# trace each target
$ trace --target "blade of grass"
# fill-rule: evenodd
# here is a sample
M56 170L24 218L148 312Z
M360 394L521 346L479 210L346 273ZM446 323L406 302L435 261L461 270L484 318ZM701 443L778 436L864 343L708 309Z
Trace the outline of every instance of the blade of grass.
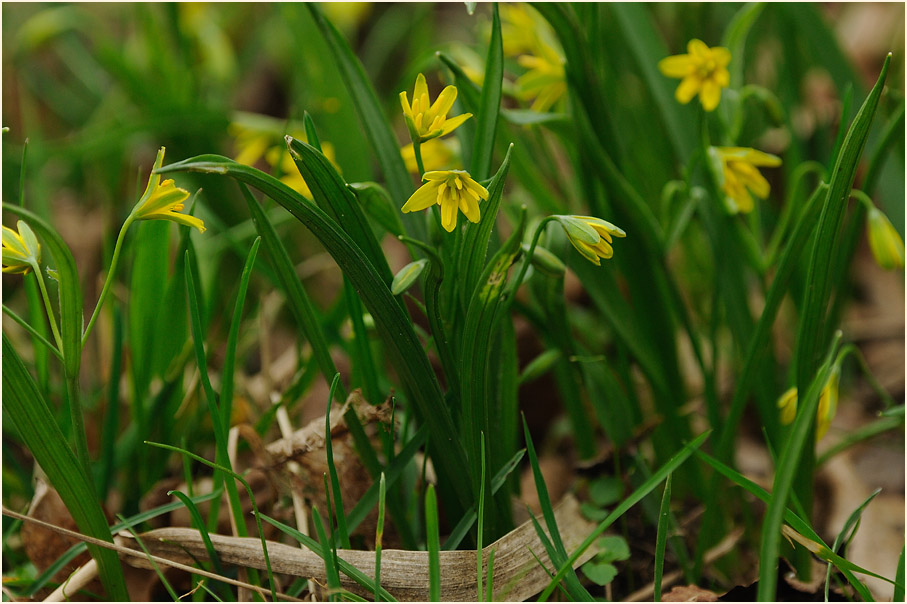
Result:
M860 522L863 511L874 498L881 492L882 488L878 488L872 493L853 511L836 537L832 546L832 552L838 552L843 544L853 538ZM831 580L831 574L832 564L829 563L826 573L824 592L825 601L829 602L829 592ZM848 538L847 533L851 528L855 528L853 532Z
M461 519L452 531L443 545L441 550L455 550L476 521L478 516L475 507L472 507ZM521 449L497 472L491 482L491 489L492 495L496 494L505 483L507 479L518 466L525 453L525 449Z
M327 580L327 584L329 592L328 597L328 601L335 601L332 593L340 589L340 583L339 574L336 564L337 560L336 551L332 549L330 540L326 535L321 516L316 506L312 506L312 515L321 550L320 555L325 563L325 569Z
M660 509L657 529L655 559L654 576L654 589L653 596L655 602L661 602L661 589L664 564L664 560L667 537L670 512L671 484L672 475L670 474L666 477L665 486Z
M485 483L487 462L484 433L480 432L481 456L480 455L481 467L481 478L479 494L477 522L477 542L476 546L477 568L477 601L482 601L483 589L482 569L484 524L485 496Z
M493 592L494 561L495 549L491 549L489 553L486 576L487 580L485 599L484 601L489 602L494 601Z
M440 601L441 586L439 529L437 501L433 484L429 483L425 494L425 516L426 542L428 554L429 590L429 599L433 602Z
M131 526L126 528L126 529L146 555L148 561L151 565L157 576L174 602L178 602L182 599L177 594L156 563L148 550L145 546L143 541ZM118 516L118 517L122 523L123 518Z
M189 512L192 523L198 530L205 546L209 559L212 563L218 576L224 574L219 556L211 541L206 525L197 507L189 496L177 490L172 490L167 492L167 496L175 496L186 508Z
M2 311L30 334L33 338L35 355L39 355L39 348L38 344L42 345L56 356L59 360L63 360L62 355L55 345L49 341L35 328L6 305L2 305Z
M385 505L386 483L385 475L382 471L379 481L378 514L376 526L375 551L375 570L374 581L375 587L373 591L375 602L381 602L381 595L379 590L380 582L381 555L385 516Z
M164 449L187 456L210 467L225 473L241 483L245 488L251 502L266 565L272 599L276 601L276 588L265 538L253 492L247 481L230 468L215 463L184 449L166 444L146 441L148 445ZM247 570L249 577L249 582L255 585L261 585L257 571L251 568ZM238 519L237 525L244 524L241 515ZM241 537L247 536L249 532L245 533Z
M584 601L592 601L591 596L580 583L569 560L557 525L548 491L542 475L527 423L523 416L523 426L527 452L532 470L539 502L548 530L554 551L549 551L549 556L555 565L562 564L565 572L555 577L546 589L549 594L559 582L561 578L565 578L566 588L571 598ZM541 533L541 529L537 526L537 532ZM542 599L546 598L544 592Z
M894 589L892 602L899 602L904 600L905 596L905 549L903 546L900 554L895 577L896 577L896 584Z
M616 520L632 507L646 496L705 442L712 431L706 431L687 444L673 457L613 510L590 534L559 569L552 582L541 594L540 601L546 600L554 589L554 585L567 574L572 565L595 540L603 532Z
M113 542L111 534L90 478L74 455L37 387L5 333L2 337L4 410L22 439L57 491L81 531L98 539ZM124 576L116 553L92 545L89 550L93 558L97 561L100 577L110 598L120 601L128 600ZM79 336L77 332L70 345L76 344Z
M471 176L477 180L485 180L490 173L496 129L499 115L503 77L503 52L500 17L497 3L493 3L491 37L485 65L485 72L477 118L477 123L470 169Z
M337 565L338 569L365 589L371 592L378 590L383 600L389 602L396 601L392 595L374 581L359 570L341 558L337 558ZM323 557L322 547L317 541L293 528L263 514L259 514L263 520L302 543L305 547L320 557Z
M330 420L331 408L331 403L334 399L334 393L340 380L340 374L336 373L333 378L330 389L330 393L325 413L325 448L327 464L329 472L334 502L334 515L336 519L339 539L341 546L345 549L351 549L347 527L338 474L334 462L331 434L331 424Z

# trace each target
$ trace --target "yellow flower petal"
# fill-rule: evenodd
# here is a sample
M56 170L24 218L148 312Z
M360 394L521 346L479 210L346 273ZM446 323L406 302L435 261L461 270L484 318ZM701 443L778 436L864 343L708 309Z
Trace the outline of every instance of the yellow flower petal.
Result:
M404 205L401 210L404 214L415 211L420 211L428 208L435 204L437 199L437 191L438 185L433 182L420 187L409 199Z
M696 77L691 75L684 78L676 90L675 95L676 100L682 104L688 103L699 93L702 86L701 80Z
M663 75L674 78L684 78L694 70L694 64L691 58L687 55L675 55L659 60L658 67Z

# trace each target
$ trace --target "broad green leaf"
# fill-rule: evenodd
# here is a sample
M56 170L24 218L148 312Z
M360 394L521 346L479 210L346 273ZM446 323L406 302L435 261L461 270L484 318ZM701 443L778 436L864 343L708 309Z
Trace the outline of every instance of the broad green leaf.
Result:
M473 502L471 478L462 470L467 467L465 451L454 437L456 431L435 374L411 323L392 295L388 286L355 242L322 211L278 180L260 171L217 155L203 155L161 168L160 172L193 171L226 175L257 188L283 206L318 238L357 290L375 322L376 328L383 339L388 356L421 420L429 425L434 460L442 480L446 480L456 492L464 510Z
M362 182L360 183L351 183L347 185L355 194L364 210L380 225L391 234L398 237L404 234L403 226L400 218L401 214L399 208L394 205L387 190L378 183L370 182Z
M610 583L617 575L617 570L615 566L606 562L601 562L594 559L581 566L581 569L586 577L595 584L600 586L604 586Z
M487 201L482 204L482 213L480 221L477 225L469 225L465 232L461 260L457 264L462 267L462 280L460 284L461 293L464 301L469 300L478 285L478 280L485 266L485 259L503 195L503 191L510 163L512 145L511 145L499 169L488 186L489 197Z
M3 369L2 374L4 409L5 413L63 501L81 531L90 536L109 542L113 540L102 509L96 497L93 485L68 445L47 404L8 338L4 333L2 339ZM96 546L88 546L90 553L97 563L100 577L110 598L117 601L126 601L128 597L124 578L117 554L113 551ZM78 344L80 334L76 333L72 343Z

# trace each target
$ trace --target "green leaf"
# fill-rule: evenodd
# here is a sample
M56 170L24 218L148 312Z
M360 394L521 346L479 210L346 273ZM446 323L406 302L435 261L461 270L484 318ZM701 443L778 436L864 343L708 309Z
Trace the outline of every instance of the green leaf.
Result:
M552 581L541 594L540 601L544 601L549 597L556 585L567 573L571 569L573 564L611 524L647 495L670 474L678 467L696 450L703 444L710 434L710 430L701 434L686 445L673 457L639 487L626 499L603 521L598 525L558 570Z
M392 275L383 252L355 196L328 160L319 150L305 142L286 136L287 143L295 164L309 187L318 206L336 222L359 246L386 283L391 283Z
M325 430L324 434L325 444L326 462L329 470L331 491L333 495L334 508L333 512L336 519L340 544L344 549L350 549L350 544L339 478L334 462L333 450L331 434L331 423L330 418L332 401L340 379L340 374L336 373L333 378L331 385L325 413Z
M629 547L626 541L623 537L615 535L607 535L599 539L597 544L601 551L597 557L601 560L608 562L623 561L630 558L630 552Z
M425 501L426 546L428 551L429 593L430 602L440 602L441 583L440 560L439 525L437 503L434 487L430 482L426 490Z
M423 258L410 263L403 267L394 277L391 287L392 294L396 296L401 294L408 290L415 282L422 273L428 262L428 258Z
M495 136L500 108L503 77L503 53L501 27L498 6L496 2L492 5L493 15L491 37L485 67L485 73L477 118L477 123L470 169L471 176L476 180L485 180L490 173Z
M473 502L471 479L463 470L467 467L465 451L454 437L456 430L436 377L422 345L414 332L412 324L391 293L389 288L354 241L323 212L278 180L260 171L217 155L203 155L161 168L160 172L189 171L224 174L257 188L283 206L316 236L356 289L375 322L376 328L383 339L388 356L417 411L419 418L429 425L434 460L441 479L447 481L457 494L464 510Z
M615 566L606 562L600 562L594 559L586 563L581 568L586 577L594 583L600 586L604 586L612 582L617 574L617 570Z
M465 232L460 261L456 263L458 267L465 267L462 272L462 280L460 288L464 301L468 301L474 293L484 266L489 244L500 206L506 178L510 164L512 145L511 145L499 169L488 186L489 198L483 205L480 222L476 225L469 225Z
M658 518L656 543L654 577L653 581L654 585L654 602L661 602L662 579L663 575L665 550L670 517L671 481L673 475L668 475L666 481Z
M620 500L624 493L624 486L622 481L617 477L601 477L594 480L589 483L589 496L596 505L604 507L612 504Z
M47 404L4 332L2 339L3 368L2 375L4 412L58 493L81 531L98 539L113 542L103 511L97 500L93 485L68 445ZM125 601L129 598L117 553L97 546L88 546L90 553L97 563L100 577L110 598L117 601ZM70 344L79 345L79 334L75 333Z
M401 205L412 193L413 185L400 153L400 149L391 127L384 114L375 92L360 62L340 33L324 16L315 3L308 3L307 6L331 49L341 75L354 102L359 118L385 177L390 195ZM427 230L421 216L414 214L403 215L403 221L409 235L420 240L427 240Z

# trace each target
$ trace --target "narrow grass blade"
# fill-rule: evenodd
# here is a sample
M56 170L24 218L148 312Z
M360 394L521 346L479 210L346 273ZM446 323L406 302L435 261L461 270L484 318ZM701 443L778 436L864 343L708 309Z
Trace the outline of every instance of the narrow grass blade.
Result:
M383 173L391 196L401 205L411 194L413 186L399 150L399 146L375 92L360 62L340 33L324 16L315 3L309 3L308 6L314 19L333 52L333 57L356 107L357 113ZM427 240L427 231L421 217L416 214L403 215L403 221L409 235L420 240Z
M332 592L340 589L340 583L339 574L336 564L337 559L336 552L332 548L330 539L326 535L321 516L316 506L312 506L312 515L321 549L320 554L325 563L325 569L327 580L327 587ZM328 595L328 601L334 601L333 595Z
M259 204L252 196L245 184L240 184L240 187L263 245L288 301L288 305L302 331L312 348L312 353L325 379L337 372L329 351L329 347L322 329L322 323L317 314L315 308L297 275L293 264L286 249L280 240L275 229ZM345 399L345 389L340 385L340 396Z
M219 156L205 155L161 168L161 173L184 170L224 174L251 185L273 198L304 224L321 242L356 288L372 317L385 345L385 350L421 420L428 424L432 435L432 455L441 480L447 482L456 493L462 509L467 509L473 500L471 477L463 469L467 467L465 451L454 437L456 429L431 365L410 321L395 300L389 289L356 243L324 213L281 182L259 171Z
M485 73L478 114L470 172L475 180L485 180L489 175L500 108L503 77L503 53L501 27L498 6L496 2L491 6L493 11L491 37L485 67Z
M197 507L190 497L180 491L172 490L167 493L170 496L175 496L186 508L189 512L193 524L199 531L207 552L208 557L211 561L217 574L222 575L224 574L219 556L211 541L206 525Z
M349 539L338 474L334 463L333 450L331 438L331 403L334 399L334 393L340 380L340 376L338 372L333 378L325 414L325 445L326 459L329 472L334 503L334 515L336 519L340 544L345 549L351 548Z
M373 592L377 590L381 597L385 601L396 601L392 595L370 578L356 568L341 558L337 558L337 565L338 569L358 584L367 590ZM302 543L308 549L317 555L323 556L322 547L317 541L293 528L263 514L260 514L261 518L273 526Z
M719 473L758 498L768 504L772 497L769 492L748 479L735 470L727 466L715 458L701 451L696 451L697 457L706 462ZM821 539L805 521L788 508L784 510L784 521L799 533L820 544L824 545ZM872 597L866 587L847 569L841 568L842 572L851 584L865 601L872 601Z
M590 534L576 550L570 555L565 564L560 567L553 581L541 594L540 600L544 601L554 589L553 585L566 575L568 571L572 569L572 565L587 548L616 520L632 507L646 496L705 442L711 432L706 431L687 444L673 457L613 510Z
M174 602L179 602L180 598L164 575L139 536L131 526L126 529L129 532L146 556L157 576ZM119 518L122 522L122 517Z
M42 395L4 333L2 341L3 369L2 373L4 412L12 420L12 424L59 494L80 530L93 537L112 542L111 534L90 479L68 445ZM124 576L116 552L91 545L89 550L93 558L97 561L100 577L110 598L120 601L128 600ZM76 333L72 344L78 345L79 334Z
M373 590L375 602L381 602L381 595L379 591L380 581L381 556L385 517L385 507L386 485L385 475L382 471L379 481L378 514L376 525L375 550L375 573L374 577L375 589Z
M437 501L433 484L428 484L425 497L425 516L426 542L428 554L429 590L429 599L433 602L440 601L441 588L439 527Z
M443 545L441 550L455 550L477 520L477 513L474 506L464 515L452 531ZM525 453L525 449L521 449L500 469L491 481L492 495L496 494L505 483L507 479L518 466Z
M6 305L2 305L2 311L31 335L35 344L34 345L35 355L40 354L38 344L42 345L61 361L63 360L62 355L55 345L51 342L35 328Z
M534 479L540 507L548 529L553 548L549 555L553 563L562 565L564 573L558 573L546 589L547 595L543 592L543 601L557 585L561 579L565 579L566 588L571 598L588 601L592 599L588 592L582 587L569 559L560 534L554 515L552 504L540 468L527 423L524 416L523 421L524 433L527 451ZM539 527L536 532L541 532ZM574 554L577 558L579 554Z
M493 593L494 561L495 549L491 549L489 553L486 576L487 580L485 597L484 601L489 602L494 601Z
M832 546L832 552L838 552L842 545L850 541L855 534L861 519L862 513L871 501L881 492L882 488L878 488L872 493L853 511L836 537ZM824 592L825 602L829 601L829 594L831 579L831 571L832 565L829 563L826 573ZM852 527L854 529L848 538L848 533Z
M819 339L823 334L832 278L828 261L833 255L834 248L838 243L838 237L858 164L863 151L887 75L891 57L889 53L882 68L879 78L851 124L833 170L828 194L820 216L815 241L811 252L805 294L797 337L796 354L797 361L796 382L800 391L804 392L819 363L819 351L825 346Z
M903 415L899 417L882 417L845 434L843 438L821 454L816 461L816 467L819 467L844 450L852 446L873 438L878 435L891 431L898 430L903 430L904 424L904 419Z
M671 488L671 481L672 475L668 474L666 481L658 519L656 542L654 576L654 592L653 596L655 602L661 602L661 591L667 535L669 527Z
M480 432L481 456L480 454L481 479L479 492L477 526L477 543L476 547L477 565L477 600L482 602L483 589L482 585L483 581L482 576L484 521L485 499L485 483L487 463L485 441L484 433Z
M256 237L247 256L243 269L228 335L221 379L221 418L224 423L224 432L228 432L232 409L234 381L233 377L235 368L236 356L240 327L242 322L242 314L251 275L261 241L261 237Z
M892 602L897 602L904 601L905 597L905 548L902 546L902 551L899 557L895 578L896 580L896 584L894 589Z

